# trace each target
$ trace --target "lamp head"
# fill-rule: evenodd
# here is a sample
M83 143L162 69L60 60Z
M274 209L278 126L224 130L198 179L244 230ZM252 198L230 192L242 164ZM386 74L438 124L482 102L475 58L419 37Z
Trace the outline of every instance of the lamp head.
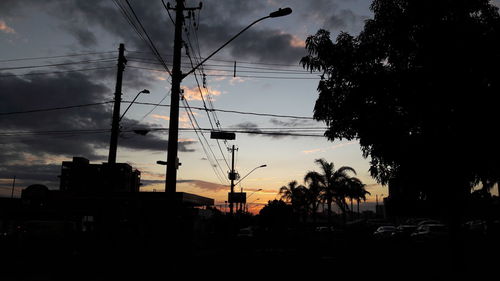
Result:
M140 135L144 136L149 133L149 130L141 129L140 129L133 130L134 133Z
M145 89L140 92L141 93L148 94L151 92L149 90Z
M260 168L267 167L267 165L265 164L260 166L258 167Z
M278 10L269 14L269 17L273 18L278 17L280 17L288 15L292 13L292 9L288 7L286 8L281 8Z

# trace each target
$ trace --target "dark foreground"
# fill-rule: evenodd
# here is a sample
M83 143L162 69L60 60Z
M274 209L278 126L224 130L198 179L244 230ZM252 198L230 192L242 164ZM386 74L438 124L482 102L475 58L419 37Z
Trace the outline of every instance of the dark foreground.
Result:
M1 280L175 280L199 278L258 278L281 277L309 278L322 277L333 279L344 276L356 279L371 277L376 279L395 278L402 280L419 277L429 280L445 280L452 277L470 276L475 278L497 272L499 263L499 236L497 232L483 233L460 232L456 237L414 241L406 237L392 238L375 238L372 234L372 229L363 228L321 232L311 230L257 231L249 237L223 234L191 235L176 235L165 233L151 237L138 237L134 234L122 234L101 239L94 237L14 237L4 236L1 242Z

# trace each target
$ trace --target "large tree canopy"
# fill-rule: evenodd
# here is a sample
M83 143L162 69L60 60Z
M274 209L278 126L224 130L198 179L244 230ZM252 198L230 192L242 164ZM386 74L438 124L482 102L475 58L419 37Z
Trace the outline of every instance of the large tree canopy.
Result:
M371 175L384 185L395 178L428 188L440 186L440 190L460 189L464 190L480 181L498 181L500 168L500 146L495 136L498 126L500 86L500 19L497 8L485 0L376 0L370 5L375 17L366 21L363 31L357 37L342 32L333 43L329 31L321 30L306 40L308 55L301 60L305 68L324 72L318 87L319 96L314 109L314 119L325 121L329 128L325 135L330 139L358 139L365 157L371 157Z

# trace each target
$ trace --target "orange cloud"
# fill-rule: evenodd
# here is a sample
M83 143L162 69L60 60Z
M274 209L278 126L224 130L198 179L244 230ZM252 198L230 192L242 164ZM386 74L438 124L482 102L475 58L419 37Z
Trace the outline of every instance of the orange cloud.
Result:
M180 127L183 128L189 128L191 127L191 123L190 122L189 117L186 112L182 112L179 118ZM152 114L151 117L155 119L170 120L170 117L168 116L156 114ZM193 112L193 115L198 115L198 113L197 112Z
M346 146L353 145L351 144L355 144L358 142L354 141L352 141L350 142L337 144L330 147L331 150L332 148L332 150Z
M197 86L194 86L190 88L188 87L183 87L184 93L184 98L189 101L194 100L201 101L202 99L202 95L201 97L200 91ZM201 88L201 90L206 101L207 97L207 92L213 97L213 96L217 96L222 94L222 92L220 91L214 90L210 88L206 89L207 88ZM214 100L213 98L211 99Z
M171 117L157 114L154 114L150 116L156 119L160 119L167 120L167 121L171 119L169 118Z
M290 41L290 45L293 47L298 48L304 48L306 44L305 45L305 41L294 35L292 35L292 37Z
M3 33L8 33L12 34L16 33L14 29L8 26L5 22L6 21L0 20L0 31L5 32Z
M302 151L302 153L307 154L311 154L315 153L320 152L323 150L321 149L314 149L310 150L306 150Z

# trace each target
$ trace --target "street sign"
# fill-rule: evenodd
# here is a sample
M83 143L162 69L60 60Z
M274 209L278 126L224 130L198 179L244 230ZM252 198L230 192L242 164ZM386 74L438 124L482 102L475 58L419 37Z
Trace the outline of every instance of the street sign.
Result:
M211 139L216 139L231 140L235 140L235 133L230 132L216 131L212 131L211 134Z
M233 203L246 203L246 192L235 192L233 193L229 192L228 195L228 202Z

